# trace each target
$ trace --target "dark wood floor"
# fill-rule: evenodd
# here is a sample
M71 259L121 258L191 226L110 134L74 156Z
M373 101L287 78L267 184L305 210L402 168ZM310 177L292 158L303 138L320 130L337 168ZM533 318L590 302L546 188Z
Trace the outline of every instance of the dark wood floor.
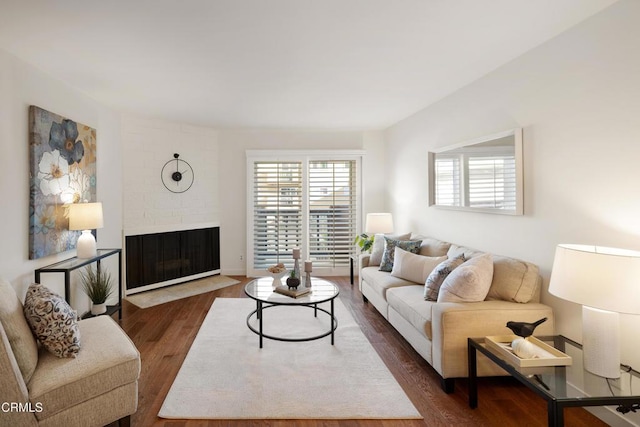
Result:
M523 426L546 426L546 407L545 402L511 378L483 378L479 380L479 407L472 411L467 404L468 394L466 380L456 380L456 392L448 395L441 390L438 375L404 340L371 305L364 303L356 285L350 286L348 277L330 278L340 287L341 293L339 297L349 309L367 337L424 418L420 421L345 420L341 421L313 420L264 420L246 421L167 420L158 418L157 414L206 314L216 297L245 297L243 288L248 279L244 277L234 277L242 283L223 289L142 310L124 300L122 325L141 353L142 370L139 382L139 408L131 418L132 426L194 427L199 426L353 426ZM565 425L570 426L605 426L605 424L581 408L565 409Z

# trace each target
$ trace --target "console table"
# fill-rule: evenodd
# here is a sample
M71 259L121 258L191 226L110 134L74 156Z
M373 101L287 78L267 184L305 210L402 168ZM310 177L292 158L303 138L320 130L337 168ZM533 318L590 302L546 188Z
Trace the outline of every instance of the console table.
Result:
M98 249L95 257L84 259L75 257L52 264L35 270L35 282L40 283L41 273L64 273L65 289L65 300L69 303L70 291L70 286L71 272L75 270L95 262L98 273L100 272L100 263L102 259L118 254L118 301L116 305L107 306L107 315L111 315L117 311L119 320L121 320L122 316L121 304L122 302L122 253L121 249ZM90 317L92 314L88 313L81 317Z
M541 340L570 355L573 359L573 365L523 368L515 366L504 357L485 345L485 338L468 338L469 398L469 407L476 408L478 404L477 375L477 351L484 355L538 395L547 401L548 419L548 426L564 426L564 407L576 407L621 405L622 411L640 403L640 389L629 388L631 377L640 378L640 373L627 366L621 366L621 377L617 379L607 379L590 373L582 368L582 345L562 335L556 336L536 336ZM582 389L587 395L578 397L575 391L571 391L572 386Z

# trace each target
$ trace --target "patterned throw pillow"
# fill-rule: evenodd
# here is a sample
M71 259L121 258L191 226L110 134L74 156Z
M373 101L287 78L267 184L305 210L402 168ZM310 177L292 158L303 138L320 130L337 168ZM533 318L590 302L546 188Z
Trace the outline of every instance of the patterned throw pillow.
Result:
M369 266L379 266L382 260L385 249L385 234L374 234L374 240L372 249L371 254L369 260ZM405 241L410 239L411 233L404 234L386 235L388 237L392 239Z
M447 277L454 269L462 264L466 261L464 254L461 254L456 257L448 259L439 264L430 274L426 280L424 294L424 299L430 301L437 301L440 288Z
M396 246L406 251L416 254L420 251L421 240L405 241L392 239L385 236L385 247L379 269L380 271L391 272L393 267Z
M58 357L75 357L80 350L80 333L77 321L77 314L64 299L41 284L31 284L28 289L24 305L24 314L32 331L40 343L50 352Z

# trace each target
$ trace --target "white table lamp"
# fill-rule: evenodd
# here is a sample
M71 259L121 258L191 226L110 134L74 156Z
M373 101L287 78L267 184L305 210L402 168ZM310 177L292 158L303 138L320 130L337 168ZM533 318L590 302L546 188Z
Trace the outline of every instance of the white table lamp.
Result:
M103 216L102 203L97 202L93 203L77 203L69 205L69 230L83 230L77 241L77 258L91 258L96 256L96 241L91 230L103 227Z
M549 287L549 292L558 297L582 305L583 349L584 368L594 374L608 378L620 378L620 340L619 313L630 314L640 314L640 252L620 249L582 245L564 245L557 245Z
M366 217L365 232L371 234L385 233L389 233L393 232L393 221L391 213L368 213Z

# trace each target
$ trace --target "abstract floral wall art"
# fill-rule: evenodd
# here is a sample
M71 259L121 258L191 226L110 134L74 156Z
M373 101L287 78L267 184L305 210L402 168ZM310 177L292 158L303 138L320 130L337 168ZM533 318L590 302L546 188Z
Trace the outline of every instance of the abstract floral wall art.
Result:
M86 201L91 202L96 201L96 130L90 127L34 106L29 106L30 177L30 196L29 259L35 259L75 248L80 231L68 231L68 206L72 203Z

